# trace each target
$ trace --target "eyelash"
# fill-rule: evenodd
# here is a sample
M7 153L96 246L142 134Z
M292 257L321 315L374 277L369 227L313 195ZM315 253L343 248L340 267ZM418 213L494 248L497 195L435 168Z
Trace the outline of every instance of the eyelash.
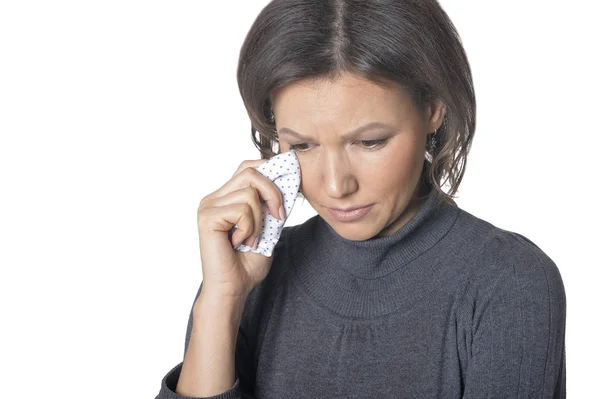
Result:
M374 143L376 144L372 147L364 147L368 150L375 150L382 147L387 143L388 139L382 139L378 140L363 140L358 142L363 143ZM290 145L290 150L294 150L298 152L304 152L308 151L307 149L303 150L297 148L303 145L307 145L306 143L302 143L300 144L296 144Z

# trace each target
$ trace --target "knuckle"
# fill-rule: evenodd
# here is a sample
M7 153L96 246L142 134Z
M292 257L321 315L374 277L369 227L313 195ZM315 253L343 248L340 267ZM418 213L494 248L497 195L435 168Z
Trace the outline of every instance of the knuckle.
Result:
M207 206L207 205L212 198L212 194L210 194L205 196L200 200L199 204L199 208Z
M256 190L254 187L250 186L246 186L243 190L245 196L249 198L251 198L255 196L256 194Z
M251 205L248 203L244 203L243 206L243 213L245 213L247 215L251 215L253 214L253 210Z
M244 169L239 173L246 175L244 176L254 176L256 172L257 174L258 172L255 168L251 167L248 167Z
M251 168L251 161L249 160L243 160L238 167L237 172L240 172L245 170Z

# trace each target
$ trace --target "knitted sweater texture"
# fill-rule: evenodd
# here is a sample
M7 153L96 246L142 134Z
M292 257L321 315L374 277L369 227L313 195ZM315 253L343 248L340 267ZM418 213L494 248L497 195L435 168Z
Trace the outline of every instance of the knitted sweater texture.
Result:
M476 217L454 204L439 204L435 191L411 219L394 234L362 241L345 240L319 214L299 225L285 227L275 248L272 267L267 277L248 295L237 337L235 382L229 390L210 399L273 398L562 398L566 396L565 339L566 297L562 279L556 264L534 243L520 234L502 229ZM181 362L166 374L156 399L185 399L175 391L181 368ZM185 339L184 354L188 346L194 321L190 312Z

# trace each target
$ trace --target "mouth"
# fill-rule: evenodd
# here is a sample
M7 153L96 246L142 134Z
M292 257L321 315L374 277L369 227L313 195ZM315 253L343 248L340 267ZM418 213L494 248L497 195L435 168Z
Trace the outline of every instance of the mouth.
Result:
M329 208L335 211L344 212L350 212L355 210L364 208L368 206L369 205L364 206L359 206L344 208Z
M328 208L329 211L333 218L339 221L346 222L350 222L355 221L365 216L372 208L374 204L371 204L366 206L360 207L353 207L344 209Z

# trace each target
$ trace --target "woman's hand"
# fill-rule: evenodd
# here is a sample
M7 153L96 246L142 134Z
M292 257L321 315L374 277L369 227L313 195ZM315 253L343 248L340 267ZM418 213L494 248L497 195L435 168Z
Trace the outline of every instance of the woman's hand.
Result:
M283 204L283 198L277 186L254 168L269 160L263 159L243 161L230 180L219 189L203 198L200 203L197 214L198 228L203 278L202 294L219 297L244 300L250 291L267 276L274 258L251 252L243 252L233 249L242 242L250 246L254 245L255 239L259 237L262 229L262 200L266 201L269 212L275 217L284 221L280 215L280 208ZM232 234L230 242L229 233L235 224L238 229Z

